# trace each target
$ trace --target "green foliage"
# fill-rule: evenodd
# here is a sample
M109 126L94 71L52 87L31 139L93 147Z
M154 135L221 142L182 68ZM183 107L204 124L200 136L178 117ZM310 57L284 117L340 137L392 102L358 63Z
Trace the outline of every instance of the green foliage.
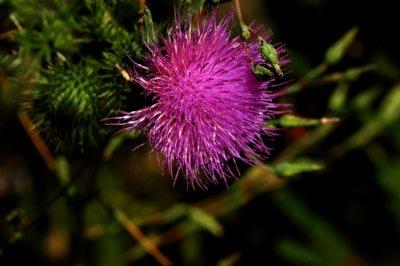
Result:
M82 30L76 17L69 14L76 14L81 8L81 3L74 1L65 1L51 0L38 2L33 0L25 1L16 0L11 2L13 10L13 15L20 25L19 29L16 33L16 41L19 45L19 55L26 56L33 53L39 57L50 61L55 52L66 53L77 53L81 45L91 40L82 36ZM41 9L41 13L36 11Z
M272 44L268 43L260 37L259 36L259 40L260 50L261 54L266 63L271 64L273 69L277 76L281 77L282 75L283 77L283 73L280 67L277 52L275 48L274 48Z
M32 115L32 119L51 147L60 152L82 151L86 148L95 146L102 143L109 132L104 126L101 120L126 105L128 95L132 86L119 74L119 69L129 63L129 57L138 58L142 55L141 38L137 27L126 22L131 18L132 14L123 14L119 11L123 7L132 12L138 12L139 7L136 2L128 1L92 1L88 0L83 2L51 0L47 1L10 1L11 16L18 27L15 31L15 42L19 53L15 56L7 56L2 63L12 70L28 56L33 57L37 65L32 75L38 77L31 82L31 87L28 91L32 96L28 101L29 111ZM34 10L44 10L39 13Z
M333 65L339 62L343 57L345 53L348 48L353 42L357 34L358 30L358 29L354 27L354 28L350 29L347 33L336 42L326 51L325 58L325 62L330 65Z
M294 256L296 261L301 262L305 265L317 260L309 253L319 256L325 265L345 265L351 253L351 248L344 238L327 222L317 216L305 206L303 202L292 193L283 190L272 193L272 198L278 205L283 213L298 227L302 228L303 231L306 232L312 246L307 253L305 246L301 249L295 247L294 243L282 242L278 247L287 260L292 260ZM286 253L289 248L292 254L290 255ZM306 255L307 257L306 261L303 260Z
M154 22L153 24L151 13L149 9L149 8L146 7L144 8L143 25L144 38L147 44L148 42L149 44L157 41L157 38L154 27Z
M307 127L318 126L324 124L335 122L337 122L340 120L337 118L323 118L319 119L311 118L304 118L289 114L287 115L282 115L279 119L275 120L268 121L266 125L273 127L277 127L275 126L286 128Z
M201 209L186 205L176 205L170 210L169 210L165 217L167 222L172 222L186 216L189 220L189 222L197 225L216 236L222 236L223 232L223 228L221 224L211 215Z
M147 1L150 7L143 7L139 0L43 0L0 0L0 16L5 15L5 21L0 23L0 126L0 158L0 265L38 264L55 265L151 265L157 263L154 248L178 265L399 265L398 247L400 216L399 164L400 104L399 66L385 50L373 51L368 41L364 41L366 28L352 28L329 47L325 53L318 54L319 43L303 39L287 43L293 63L287 68L294 70L284 82L294 77L294 81L288 85L285 101L291 104L292 113L277 117L266 124L279 134L267 159L252 167L237 166L242 173L240 179L208 191L189 193L178 184L172 189L170 179L156 164L158 158L149 156L147 147L132 152L131 147L142 146L144 139L133 131L115 136L102 120L121 109L132 110L147 103L137 96L142 90L131 83L127 71L131 58L139 63L146 50L142 42L158 42L159 32L165 34L164 18L174 16L163 9L167 1ZM274 46L260 39L260 49L266 64L252 66L258 78L281 76ZM207 0L174 1L183 15L207 9L208 5L219 5L224 13L227 1ZM29 142L42 135L52 154L56 152L54 173L45 167L39 155L43 151ZM34 123L35 132L18 120L18 112L26 112ZM245 22L254 19L244 12L256 7L256 1L241 1ZM296 1L319 10L327 6L327 1ZM237 23L235 30L245 40L249 37L248 26ZM320 38L330 37L330 31L307 28ZM272 20L275 41L285 35ZM316 50L311 54L304 54L301 48L304 43ZM295 33L297 27L291 22L288 37ZM321 64L315 66L311 56L316 60L323 58ZM271 8L267 16L280 13ZM19 122L33 134L28 136Z
M104 127L101 123L101 119L108 115L110 111L104 108L111 99L105 98L101 90L104 86L97 77L97 74L89 62L81 65L50 66L46 71L43 70L35 88L32 92L32 113L35 124L42 132L46 132L47 141L58 150L66 149L77 147L93 146L104 138L106 131Z
M288 177L292 177L301 174L313 172L323 169L323 166L319 163L313 162L306 160L299 160L295 162L283 162L278 164L273 167L272 167L271 171L277 175L277 176L286 178Z

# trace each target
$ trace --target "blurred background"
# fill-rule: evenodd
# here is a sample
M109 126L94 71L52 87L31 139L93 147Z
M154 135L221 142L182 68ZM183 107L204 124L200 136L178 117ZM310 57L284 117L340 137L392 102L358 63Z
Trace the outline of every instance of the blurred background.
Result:
M147 25L142 19L144 1L0 0L0 265L181 265L400 265L400 101L399 42L396 38L396 2L387 0L381 2L332 0L240 1L244 20L261 24L274 31L273 42L285 42L291 59L284 87L288 92L280 100L291 104L292 114L270 122L269 126L283 128L274 141L265 140L274 150L263 166L253 167L239 164L242 175L227 186L223 183L205 190L187 190L182 179L173 188L171 179L159 166L148 145L132 152L132 148L145 142L145 136L132 134L113 135L112 129L105 129L99 121L118 108L136 109L146 104L139 88L125 80L121 72L129 62L127 54L138 61L145 52L140 32ZM174 5L182 5L181 1L152 0L146 3L151 11L155 30L163 34L173 15ZM192 1L192 6L196 11L218 1ZM219 5L221 16L233 5L233 1L223 1Z

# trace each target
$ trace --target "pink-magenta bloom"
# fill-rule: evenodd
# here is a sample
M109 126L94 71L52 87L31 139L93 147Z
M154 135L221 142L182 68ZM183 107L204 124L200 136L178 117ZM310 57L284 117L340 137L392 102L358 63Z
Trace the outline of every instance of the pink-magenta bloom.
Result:
M149 52L142 65L135 63L131 74L132 80L142 86L146 95L152 96L153 104L143 109L129 112L121 112L121 116L112 118L117 121L112 125L122 126L124 130L145 131L153 151L157 151L162 165L166 166L175 183L178 176L182 175L186 180L188 186L206 188L208 182L217 183L221 180L226 182L228 178L235 177L238 173L235 160L239 159L249 164L254 164L256 159L268 155L269 149L263 142L263 136L273 137L273 132L265 126L265 122L278 113L282 104L272 102L280 94L271 90L274 78L264 81L258 80L251 71L250 62L263 63L256 36L245 45L241 37L231 37L231 13L218 23L215 11L202 22L194 24L190 21L182 21L177 15L175 25L169 32L166 38L161 37L162 44L147 44ZM276 47L282 65L285 64L285 51L282 45ZM261 27L253 27L267 42L271 34L263 32Z

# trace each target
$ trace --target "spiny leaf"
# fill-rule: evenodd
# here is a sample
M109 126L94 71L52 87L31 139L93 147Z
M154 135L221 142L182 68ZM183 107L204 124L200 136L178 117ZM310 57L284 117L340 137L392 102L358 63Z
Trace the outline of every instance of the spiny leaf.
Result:
M109 130L102 125L101 119L109 115L113 106L108 102L113 100L114 94L110 95L104 91L107 89L96 74L96 68L89 62L83 62L77 65L72 64L56 65L51 65L48 69L43 70L31 92L32 98L29 109L32 116L33 121L39 130L43 132L46 140L58 151L69 152L95 146L103 140ZM110 97L104 98L105 95Z

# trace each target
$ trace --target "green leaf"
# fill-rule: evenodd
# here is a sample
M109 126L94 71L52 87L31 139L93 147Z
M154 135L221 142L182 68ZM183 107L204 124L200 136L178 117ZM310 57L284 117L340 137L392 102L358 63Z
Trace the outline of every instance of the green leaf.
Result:
M110 139L110 140L108 143L108 144L104 150L103 157L107 160L111 158L111 157L114 153L123 143L127 138L133 139L136 138L137 134L136 136L134 132L126 132L119 134L116 136Z
M343 57L348 48L352 43L358 31L358 27L354 27L349 30L349 31L330 47L328 49L325 55L325 62L329 65L333 65L339 62Z
M383 100L377 114L372 119L356 132L348 138L339 146L334 149L337 154L341 154L348 151L362 146L367 144L375 137L381 133L386 127L392 123L396 122L400 117L400 82L393 87Z
M211 233L215 236L220 237L223 235L224 231L223 227L218 221L218 220L211 215L199 208L190 207L189 213L191 219L203 228L210 232Z
M62 156L61 156L57 158L56 163L56 173L62 184L65 184L69 182L71 178L70 173L69 164L66 158Z
M328 82L342 82L340 81L349 82L353 82L360 78L360 76L364 74L372 71L376 69L376 66L372 64L369 65L361 66L360 67L350 68L342 72L337 72L324 76L321 81Z
M379 86L375 86L368 89L364 90L355 96L352 100L350 106L357 111L362 111L367 109L370 108L373 103L377 98L379 95L382 88Z
M292 128L299 127L303 127L318 126L318 125L330 123L339 121L339 118L322 118L318 119L310 118L304 118L289 114L288 115L284 115L279 118L278 120L274 120L267 122L268 125L274 127Z
M284 215L297 227L306 235L312 248L324 259L326 263L321 265L348 265L348 259L354 252L352 247L348 243L345 237L344 237L337 231L333 225L323 219L309 208L301 198L292 193L287 189L282 189L271 194L271 198ZM311 254L305 254L306 250L302 250L303 256ZM313 264L304 264L308 266ZM295 264L298 265L305 265L303 264Z
M143 23L143 32L146 43L151 44L149 43L153 43L157 41L157 37L155 31L151 13L148 7L147 6L144 8Z
M296 265L310 265L308 266L316 265L314 266L326 265L327 262L325 260L316 250L311 247L305 246L304 243L299 243L289 239L283 239L277 243L277 252L284 260L290 261Z
M276 165L271 168L272 172L280 177L285 177L283 178L291 177L304 173L306 173L318 171L323 169L323 168L322 164L316 162L305 160L304 161L284 162L280 163Z
M337 113L341 110L343 110L347 97L350 86L349 83L345 82L339 82L339 83L336 88L331 95L329 99L328 105L328 109L332 111L336 114Z
M208 231L214 235L218 237L222 236L224 230L221 224L211 215L199 208L194 207L189 205L181 204L177 204L166 213L165 220L168 224L169 223L176 221L183 217L187 217L193 224L193 222L197 225Z
M386 204L388 208L396 219L399 224L400 221L400 195L399 191L400 185L400 180L399 176L400 170L400 157L392 158L383 157L379 166L377 173L378 178L377 179L378 185L386 192L387 198ZM370 155L376 158L376 153Z
M241 254L237 252L233 254L220 260L217 262L217 266L231 266L236 265L241 256Z

